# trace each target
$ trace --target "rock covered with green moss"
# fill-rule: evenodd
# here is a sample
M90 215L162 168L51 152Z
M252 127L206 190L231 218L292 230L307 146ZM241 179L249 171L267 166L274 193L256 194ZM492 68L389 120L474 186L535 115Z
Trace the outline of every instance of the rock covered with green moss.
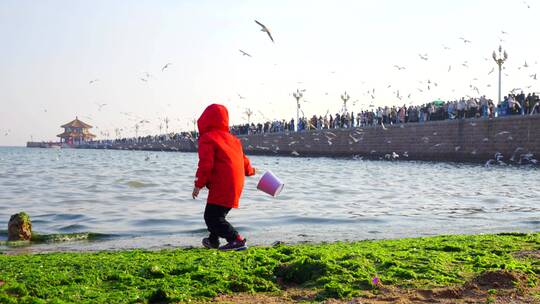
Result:
M21 212L11 216L8 225L8 241L30 241L32 238L32 227L29 215L25 212Z

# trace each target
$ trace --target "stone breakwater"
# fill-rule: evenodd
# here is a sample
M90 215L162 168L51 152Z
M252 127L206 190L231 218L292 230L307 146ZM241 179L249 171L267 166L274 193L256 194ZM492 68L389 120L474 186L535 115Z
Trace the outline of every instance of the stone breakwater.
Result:
M496 158L494 154L499 153L503 155L503 161L507 161L514 156L514 161L518 162L521 155L531 153L536 156L540 154L540 116L516 116L491 119L471 119L438 121L422 123L413 123L387 126L361 127L349 129L316 130L308 132L240 136L246 153L251 154L310 156L342 156L347 157L384 158L438 161L481 162Z
M317 156L340 157L361 157L373 159L401 159L435 161L482 162L496 158L496 153L502 154L502 160L506 162L512 159L516 163L524 155L530 153L536 157L540 154L540 114L531 116L514 116L491 119L471 119L438 121L395 125L364 127L345 129L315 130L300 132L269 133L239 136L246 154L259 155ZM197 142L189 139L171 141L142 143L130 142L122 143L82 145L76 148L193 152L197 152Z

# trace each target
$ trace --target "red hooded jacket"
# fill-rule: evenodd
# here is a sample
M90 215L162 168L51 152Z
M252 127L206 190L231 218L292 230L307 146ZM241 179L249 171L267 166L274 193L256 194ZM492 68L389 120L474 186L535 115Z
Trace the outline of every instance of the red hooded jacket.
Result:
M200 136L198 140L198 151L199 159L198 168L196 173L195 186L199 188L207 187L209 191L207 203L221 206L229 208L238 208L238 203L243 189L244 181L244 176L249 176L254 175L255 171L251 166L248 158L244 155L241 143L238 138L229 133L228 118L228 112L225 106L216 104L212 104L206 108L200 117L197 122L199 130Z

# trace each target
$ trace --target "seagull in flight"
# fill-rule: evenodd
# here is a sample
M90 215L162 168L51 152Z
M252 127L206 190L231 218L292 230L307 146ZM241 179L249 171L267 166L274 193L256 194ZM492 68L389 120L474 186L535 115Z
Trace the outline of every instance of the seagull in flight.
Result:
M256 24L257 23L260 27L261 25L261 31L266 32L269 37L274 44L274 40L269 30L265 25L261 23L256 20L254 20Z
M95 103L98 107L98 111L101 111L102 108L108 104L103 104Z
M444 50L450 50L451 48L445 45L443 45Z
M492 68L488 74L489 75L493 73L494 72L494 68Z
M167 63L167 64L163 66L161 70L162 70L162 72L166 69L171 65L173 64L171 63Z
M419 54L419 56L422 60L426 60L427 62L428 58L428 54L427 53L423 55L421 54Z
M403 70L407 68L406 67L398 66L399 65L394 65L395 68L399 70Z
M244 56L253 57L251 55L244 51L240 49L239 50L242 54Z
M461 40L466 44L469 43L471 43L471 41L465 38L461 37L457 38Z
M240 99L245 99L245 97L241 96L238 92L237 94Z
M529 75L529 77L534 78L532 79L537 80L537 74L536 73L534 74Z
M88 84L92 84L98 81L99 81L99 79L95 79L88 82L90 83Z

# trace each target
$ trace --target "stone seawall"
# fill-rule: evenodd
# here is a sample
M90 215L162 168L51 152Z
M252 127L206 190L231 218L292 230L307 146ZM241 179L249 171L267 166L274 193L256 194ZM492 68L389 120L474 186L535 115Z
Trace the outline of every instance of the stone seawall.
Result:
M74 148L91 149L102 149L125 150L133 150L156 151L163 151L186 152L196 152L197 148L196 141L185 139L181 140L175 140L159 142L137 143L129 142L125 143L103 144L90 144L80 145Z
M398 154L400 159L436 161L483 162L494 158L496 152L502 153L505 162L514 155L517 162L522 154L531 153L536 156L540 155L540 114L531 116L514 116L491 119L471 119L438 121L422 123L413 123L381 127L377 126L347 129L315 130L311 131L258 134L239 137L247 154L268 155L310 156L384 158L394 158ZM197 152L197 142L189 139L154 143L131 143L82 145L75 148L133 150Z
M505 161L514 154L519 155L529 152L540 156L540 115L533 116L515 116L492 119L473 119L438 121L423 123L413 123L381 127L379 126L348 129L317 130L307 132L240 136L246 153L251 154L310 156L354 156L370 158L387 158L397 154L402 159L438 161L483 162L489 159L493 159L496 152L503 153Z

